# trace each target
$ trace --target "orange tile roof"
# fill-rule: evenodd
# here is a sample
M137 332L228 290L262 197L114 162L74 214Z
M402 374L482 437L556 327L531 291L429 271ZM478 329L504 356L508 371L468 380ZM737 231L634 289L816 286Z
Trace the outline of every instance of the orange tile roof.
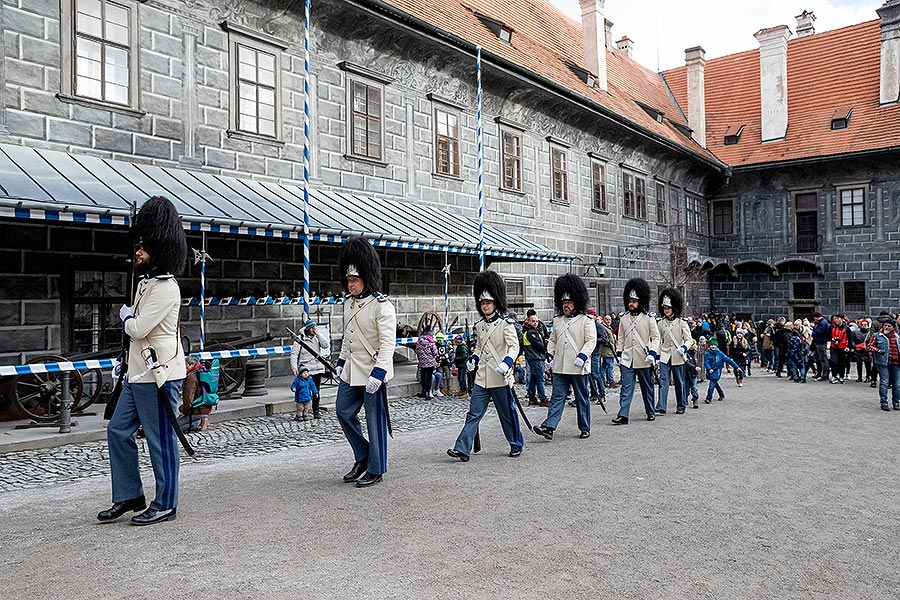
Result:
M788 81L788 128L785 140L761 143L759 49L707 60L705 68L705 102L707 125L707 147L723 161L735 167L875 150L900 146L900 104L879 107L880 66L880 25L878 19L834 30L789 40L787 61ZM680 67L663 73L677 102L687 111L686 67ZM831 118L844 117L851 108L852 114L848 129L831 131ZM724 146L724 136L736 132L743 124L744 130L738 145Z
M563 61L584 67L581 25L565 15L546 0L395 0L383 1L441 30L482 46L484 51L521 66L615 113L625 120L717 165L721 164L716 157L676 129L667 119L686 125L659 75L643 67L621 52L607 53L608 93L588 87ZM513 30L511 44L503 43L475 16L476 12L502 22ZM635 104L636 99L663 112L666 118L660 123ZM484 78L490 78L490 69L485 69Z

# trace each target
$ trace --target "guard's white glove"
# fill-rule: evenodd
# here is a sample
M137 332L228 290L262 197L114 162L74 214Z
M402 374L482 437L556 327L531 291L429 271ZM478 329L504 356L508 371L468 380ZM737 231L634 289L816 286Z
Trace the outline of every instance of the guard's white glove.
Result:
M685 356L687 352L687 347L683 345L679 347L678 346L677 351L681 356Z
M476 370L477 364L474 360L475 359L469 359L466 364L466 368L468 372L472 372Z
M646 358L646 362L652 367L655 365L656 361L655 357L652 355L648 354Z
M575 367L580 369L584 366L585 362L584 360L580 358L576 358L574 362Z
M376 393L381 386L383 382L375 377L370 376L366 385L365 388L366 393L371 394Z
M128 317L134 317L134 312L133 307L128 306L123 304L121 307L119 312L120 320L124 322Z
M122 366L122 362L120 358L116 358L113 365L112 371L112 375L113 379L117 379L121 376Z
M496 368L496 372L502 375L505 375L510 369L510 368L507 363L501 361Z
M336 379L340 379L344 366L340 365L336 367L335 371L335 375Z

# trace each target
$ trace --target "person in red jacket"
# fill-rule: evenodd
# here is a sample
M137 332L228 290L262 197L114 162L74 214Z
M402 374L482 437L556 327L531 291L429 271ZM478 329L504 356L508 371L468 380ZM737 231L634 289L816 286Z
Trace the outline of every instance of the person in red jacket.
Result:
M846 374L849 369L849 360L850 352L849 335L850 333L844 321L843 315L836 314L832 317L831 340L830 348L831 352L832 376L830 382L833 384L839 383L843 385Z

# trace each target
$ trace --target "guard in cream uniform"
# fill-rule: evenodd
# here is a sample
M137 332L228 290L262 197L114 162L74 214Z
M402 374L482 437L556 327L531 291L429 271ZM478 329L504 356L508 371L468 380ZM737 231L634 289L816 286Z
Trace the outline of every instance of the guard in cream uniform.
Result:
M479 425L486 412L489 403L493 401L505 436L510 446L509 456L514 458L521 455L524 442L522 436L511 388L514 362L518 355L519 345L517 330L514 325L506 316L507 305L505 285L500 275L493 271L484 271L475 277L473 288L476 307L483 318L475 324L476 347L466 367L471 371L477 370L465 424L453 448L448 450L447 454L464 462L468 462Z
M187 254L186 238L177 211L170 201L161 197L152 197L143 205L133 224L137 246L135 250L135 271L141 274L133 306L122 306L120 313L125 333L130 337L125 378L119 398L107 429L112 485L113 507L98 513L100 522L114 521L127 512L143 510L146 504L139 470L138 451L134 435L139 426L143 428L155 477L155 497L147 510L131 519L133 525L147 525L175 519L178 500L179 454L176 432L161 402L169 401L176 414L182 400L181 394L186 368L179 332L180 290L173 274L183 270ZM163 387L159 388L141 353L151 346L168 377ZM118 363L114 375L122 367Z
M659 395L655 410L656 414L666 414L668 396L670 384L674 383L677 405L676 414L684 414L686 407L686 395L685 358L692 341L690 329L687 323L681 316L683 309L683 297L677 289L667 288L660 293L658 304L659 314L663 316L658 323L660 335L659 384Z
M660 336L656 320L648 314L649 309L650 291L648 283L643 278L633 278L626 283L623 294L623 299L626 310L620 318L616 354L621 374L620 401L620 412L611 422L616 425L626 425L629 421L630 408L635 387L635 379L639 381L648 421L655 421L653 367L659 359Z
M586 314L588 298L587 286L579 276L571 273L558 277L554 286L554 302L557 313L553 321L553 327L548 344L548 354L552 356L553 380L551 397L547 417L541 425L534 426L534 432L551 441L558 426L565 407L566 399L570 389L574 389L578 426L581 439L590 437L590 397L589 392L590 356L596 345L597 333L594 319Z
M395 350L397 320L394 306L385 295L381 294L381 263L373 246L363 238L356 237L350 239L341 250L339 264L344 290L349 295L344 305L343 328L344 333L337 368L339 383L335 411L342 430L354 452L354 465L342 480L347 483L356 482L356 487L366 487L381 482L387 466L387 449L388 423L386 384L393 376L393 355ZM358 414L365 405L368 440L363 434Z

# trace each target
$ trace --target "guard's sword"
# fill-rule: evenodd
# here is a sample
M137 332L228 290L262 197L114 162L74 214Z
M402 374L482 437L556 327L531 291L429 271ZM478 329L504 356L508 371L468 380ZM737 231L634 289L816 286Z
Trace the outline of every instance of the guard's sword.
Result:
M320 363L328 370L331 375L337 376L337 372L336 367L323 357L295 332L285 325L285 328L289 333L293 339L297 343L306 350Z

